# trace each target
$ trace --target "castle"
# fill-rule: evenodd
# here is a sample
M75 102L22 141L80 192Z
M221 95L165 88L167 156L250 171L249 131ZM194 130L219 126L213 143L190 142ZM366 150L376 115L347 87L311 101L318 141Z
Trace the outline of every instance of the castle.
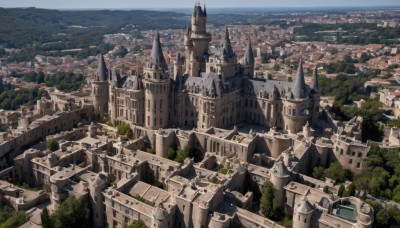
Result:
M318 117L320 98L318 90L317 74L315 70L311 86L306 85L301 60L299 64L295 80L291 82L260 79L254 77L254 57L251 43L249 39L245 55L240 63L232 48L228 28L226 28L225 35L216 49L210 49L211 34L206 31L207 14L206 9L197 4L194 9L191 26L187 31L184 38L185 56L177 58L173 63L172 77L162 51L159 33L155 35L151 53L142 75L121 76L116 69L111 70L107 68L103 56L99 57L98 69L92 84L92 96L96 115L106 113L110 115L113 124L124 122L154 130L172 127L176 128L205 130L211 127L228 128L241 123L253 124L268 128L282 129L291 133L299 133L307 122L314 126Z
M357 197L339 197L339 186L329 180L322 181L307 175L317 166L328 167L334 160L354 173L363 174L370 145L361 141L362 118L356 117L347 122L334 121L328 112L321 110L316 69L310 86L306 86L301 61L294 82L266 80L254 77L254 59L250 40L245 55L240 63L232 49L228 29L219 47L212 51L209 47L211 35L206 32L207 10L196 4L193 15L191 29L187 30L185 37L186 56L177 58L170 72L163 54L159 34L155 36L151 55L142 75L123 76L116 69L108 70L103 55L99 57L98 69L89 91L65 93L49 88L50 101L43 98L37 102L35 109L26 113L0 112L0 126L10 130L0 133L0 180L0 198L0 206L3 202L19 210L27 211L32 219L21 227L40 227L40 214L43 202L53 212L69 195L88 196L93 227L121 227L141 219L147 227L163 228L170 227L214 227L218 228L237 227L283 227L277 223L261 215L258 208L261 192L266 181L273 183L274 197L280 202L281 212L292 219L294 228L319 227L371 228L374 221L374 209ZM109 113L113 125L128 123L134 132L134 140L120 135L111 126L95 122L105 113ZM179 162L167 159L167 150L174 146L189 147L194 156ZM59 141L59 149L52 151L33 146L46 138ZM49 186L49 192L22 189L6 181L26 183L32 186ZM241 132L238 125L262 125L269 132ZM155 155L144 151L151 147L155 150ZM22 116L17 124L13 115Z

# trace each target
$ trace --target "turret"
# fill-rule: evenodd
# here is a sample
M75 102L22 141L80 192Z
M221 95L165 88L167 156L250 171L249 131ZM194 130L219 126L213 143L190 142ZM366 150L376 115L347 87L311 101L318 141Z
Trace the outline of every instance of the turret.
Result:
M307 197L303 197L295 206L293 216L293 228L307 228L311 227L311 220L314 209L314 208L308 200Z
M274 184L275 192L275 197L276 197L281 201L279 202L284 202L284 186L285 186L289 183L291 176L286 166L282 160L277 160L271 170L271 177L270 181Z
M205 35L206 33L207 14L206 12L205 5L204 6L204 11L198 2L197 1L194 7L192 18L192 33L198 35Z
M304 77L304 73L303 68L302 59L301 59L299 64L295 80L292 87L293 93L295 99L302 99L306 98L306 86Z
M144 70L143 83L146 91L145 94L145 126L153 130L167 127L169 120L169 112L168 114L169 106L170 80L168 70L168 66L164 57L161 45L159 33L157 32L153 42L153 46L151 54L147 64Z
M320 108L320 94L318 86L318 81L317 66L315 66L315 68L313 72L312 81L310 87L311 90L310 95L312 108L312 112L310 116L311 120L311 125L315 126L317 122L319 114Z
M301 131L303 127L312 115L310 115L309 105L310 101L309 97L307 95L307 88L305 83L303 67L301 59L300 61L295 80L292 84L287 90L286 95L283 100L283 111L284 125L284 129L291 133L297 133Z
M207 22L207 13L204 5L204 10L198 2L196 2L193 12L191 23L191 29L189 32L189 26L187 32L185 36L186 62L186 70L185 72L191 76L200 76L200 72L204 72L206 67L206 61L208 53L209 44L211 40L211 35L207 32L206 28Z
M92 214L93 224L94 227L104 227L104 210L105 210L103 202L103 190L106 186L107 182L107 175L104 173L98 173L94 178L89 186L90 194L90 204L92 211L91 209Z
M242 61L243 72L243 76L252 77L253 77L254 73L254 58L253 51L252 47L251 40L249 39L245 54Z
M109 83L109 72L106 65L103 55L99 55L99 59L98 68L96 73L92 82L92 97L94 109L94 113L98 119L102 113L108 113L108 105L109 87L108 89Z
M220 45L221 45L224 57L226 57L228 59L233 58L235 54L234 54L230 39L230 37L228 27L226 27L225 30L225 35Z
M161 204L157 204L153 212L152 220L153 220L152 224L155 225L152 227L159 228L165 228L169 227L168 222L168 217L169 217L168 213Z

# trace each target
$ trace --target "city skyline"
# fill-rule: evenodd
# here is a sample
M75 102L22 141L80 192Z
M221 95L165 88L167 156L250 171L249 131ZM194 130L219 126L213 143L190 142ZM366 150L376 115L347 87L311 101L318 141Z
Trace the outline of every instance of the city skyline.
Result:
M120 9L124 8L131 9L147 9L180 8L187 8L192 7L195 1L191 0L172 0L165 4L165 2L160 0L153 0L145 3L136 1L120 0L113 2L107 0L91 1L84 1L72 0L67 2L63 2L51 0L3 0L0 6L5 8L22 7L31 7L55 9ZM290 8L305 7L360 7L383 6L400 6L400 2L397 0L383 0L378 2L374 0L368 0L364 1L360 0L351 1L339 0L333 2L329 1L303 0L300 5L299 1L293 0L286 0L277 2L269 0L254 0L250 1L235 0L229 1L228 5L226 0L214 0L212 1L200 1L202 5L205 2L208 7L213 8L235 8L244 7L248 8L259 7L286 7Z

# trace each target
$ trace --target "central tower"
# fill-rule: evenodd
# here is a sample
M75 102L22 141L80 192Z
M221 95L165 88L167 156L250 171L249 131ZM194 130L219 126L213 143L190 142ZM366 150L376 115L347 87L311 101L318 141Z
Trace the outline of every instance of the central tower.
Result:
M206 30L207 22L207 16L206 7L202 8L198 2L196 2L193 12L191 23L191 30L189 26L185 35L186 64L186 73L192 76L200 76L200 72L204 72L206 67L206 62L208 54L208 50L209 44L211 40L211 34L207 33L207 28Z
M150 58L148 61L144 70L143 82L145 89L145 124L146 128L155 130L157 129L164 128L168 127L169 111L170 78L168 72L168 67L162 51L159 33L157 33L154 39L152 51Z

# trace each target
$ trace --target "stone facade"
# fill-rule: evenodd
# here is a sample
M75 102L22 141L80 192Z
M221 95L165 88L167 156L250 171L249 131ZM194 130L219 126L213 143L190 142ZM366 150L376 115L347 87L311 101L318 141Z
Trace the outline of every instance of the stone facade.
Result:
M124 122L154 130L170 127L178 127L186 129L195 128L199 130L205 130L211 127L228 128L241 123L255 124L267 128L275 127L293 133L300 132L308 120L314 126L320 110L319 106L320 98L317 86L317 72L314 72L313 84L309 86L305 84L304 74L301 60L294 82L267 80L253 77L254 71L254 57L250 40L241 63L233 51L227 27L218 49L208 48L212 37L206 30L207 13L205 8L197 5L194 10L191 27L184 36L185 57L178 56L170 72L163 53L158 32L154 39L152 51L142 75L132 75L124 76L115 69L111 71L106 67L103 56L99 56L99 67L92 83L92 96L96 114L108 113L113 123ZM175 75L169 75L171 71Z

